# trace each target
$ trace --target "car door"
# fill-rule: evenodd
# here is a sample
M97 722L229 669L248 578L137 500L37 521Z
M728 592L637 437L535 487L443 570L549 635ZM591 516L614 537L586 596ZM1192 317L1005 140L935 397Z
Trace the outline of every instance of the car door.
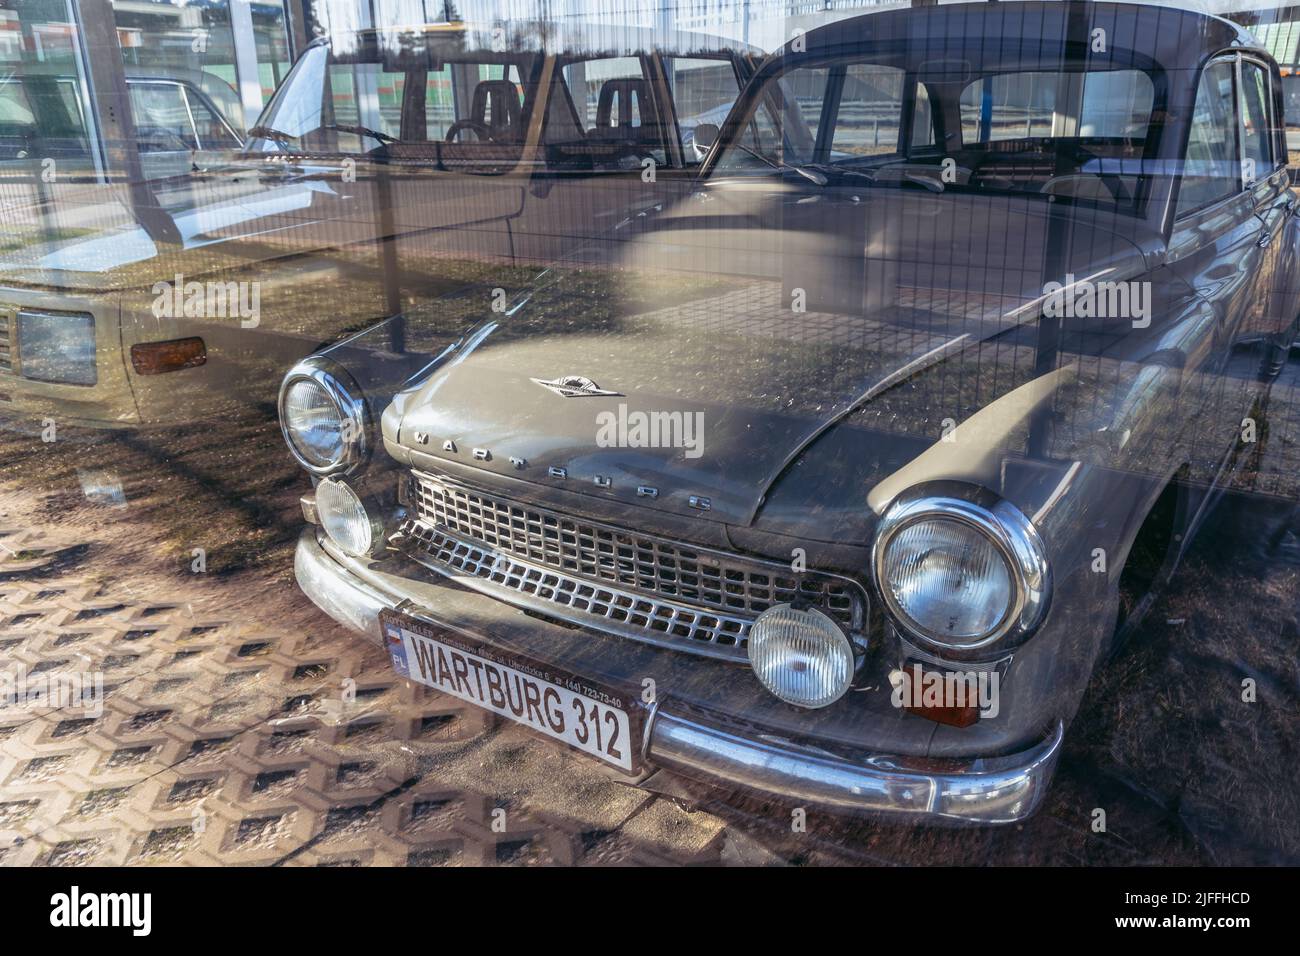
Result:
M1195 459L1212 467L1236 440L1257 377L1259 354L1249 346L1258 319L1268 247L1263 221L1256 211L1257 193L1243 180L1250 167L1242 158L1238 57L1234 54L1214 58L1202 71L1179 183L1169 259L1175 269L1215 311L1213 339L1187 356L1187 420L1196 423L1191 440L1195 443Z
M1260 292L1256 297L1256 308L1242 334L1243 342L1253 340L1263 351L1264 371L1270 371L1278 356L1279 347L1289 344L1289 335L1299 309L1297 302L1300 277L1296 276L1297 263L1287 238L1291 231L1288 227L1296 206L1295 196L1290 187L1285 146L1282 136L1284 123L1280 113L1279 76L1272 66L1263 61L1243 56L1240 63L1240 103L1243 143L1244 173L1254 179L1250 187L1256 212L1263 225L1259 241L1264 254L1257 280Z

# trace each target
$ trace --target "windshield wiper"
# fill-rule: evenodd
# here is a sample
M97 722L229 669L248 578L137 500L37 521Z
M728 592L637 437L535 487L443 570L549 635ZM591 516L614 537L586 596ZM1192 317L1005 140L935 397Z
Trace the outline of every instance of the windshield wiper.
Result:
M269 126L258 125L247 130L248 137L271 139L286 142L299 139L302 137L281 131Z
M740 142L734 142L736 147L760 160L772 168L780 170L793 170L816 185L825 186L829 180L825 174L813 167L793 164L766 155Z
M325 124L320 128L333 130L372 138L382 144L398 143L402 142L399 138L364 126L343 124Z

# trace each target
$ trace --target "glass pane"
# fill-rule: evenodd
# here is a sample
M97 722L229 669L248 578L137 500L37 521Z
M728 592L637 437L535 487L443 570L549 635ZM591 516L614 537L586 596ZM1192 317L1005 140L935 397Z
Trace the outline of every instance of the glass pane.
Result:
M265 105L287 73L291 63L287 39L287 29L283 2L260 0L251 6L258 70L260 105ZM235 128L242 128L242 123Z
M600 103L603 90L608 86L612 92L606 98L611 100L610 108L606 110L606 125L617 125L618 112L614 110L618 96L614 90L621 85L626 87L626 81L645 85L641 88L648 89L648 82L644 76L641 60L635 57L621 57L599 60L586 60L568 64L562 70L563 78L586 129L591 130L600 122ZM633 96L629 105L639 124L639 97Z
M931 146L935 146L934 122L927 89L923 83L917 83L911 139L912 148Z
M112 0L113 12L128 78L173 80L202 91L233 127L242 130L242 106L237 91L234 44L228 3L197 4L183 0L158 0L145 4L123 0Z
M703 157L697 156L691 148L694 143L694 131L697 126L708 123L720 128L739 93L739 82L731 62L712 59L673 57L666 61L675 105L683 150L689 161L697 161Z
M194 91L187 91L187 99L201 148L215 150L240 148L241 142L227 126L210 102Z
M143 152L196 149L197 145L183 90L179 85L168 83L144 83L132 82L129 87L138 140Z
M629 155L648 156L661 163L667 162L659 130L653 88L639 57L613 57L601 59L591 59L568 63L561 69L562 77L589 141L625 147Z
M1242 67L1243 86L1241 100L1241 113L1243 128L1244 156L1243 172L1246 179L1252 182L1259 177L1268 175L1273 165L1270 145L1271 127L1268 105L1268 76L1262 68L1252 63L1243 62Z
M846 68L831 148L833 153L866 156L897 153L905 74L903 70L887 66L868 64L854 64Z
M74 45L76 34L66 3L61 0L23 0L5 3L0 19L0 94L0 162L18 162L25 165L37 161L75 159L77 164L62 167L63 172L89 172L91 168L90 143L86 128L81 75Z
M998 141L1051 135L1058 75L1041 71L998 75L972 83L963 90L960 100L963 143Z
M1230 195L1239 188L1239 169L1234 104L1234 64L1220 60L1205 69L1198 89L1178 200L1178 212L1187 212Z

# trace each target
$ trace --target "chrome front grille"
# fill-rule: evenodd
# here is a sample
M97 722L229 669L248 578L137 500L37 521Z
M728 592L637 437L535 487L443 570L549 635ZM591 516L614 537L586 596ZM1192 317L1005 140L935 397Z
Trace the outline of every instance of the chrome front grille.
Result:
M15 334L11 331L14 327L13 317L11 313L0 312L0 373L13 373L13 357L14 349L13 340Z
M492 496L437 477L414 472L412 484L412 519L402 528L419 559L432 568L466 579L468 583L524 606L633 638L730 659L745 659L748 634L754 617L769 607L799 599L822 609L849 630L862 630L867 602L861 586L847 578L815 572L794 573L786 565L700 548Z

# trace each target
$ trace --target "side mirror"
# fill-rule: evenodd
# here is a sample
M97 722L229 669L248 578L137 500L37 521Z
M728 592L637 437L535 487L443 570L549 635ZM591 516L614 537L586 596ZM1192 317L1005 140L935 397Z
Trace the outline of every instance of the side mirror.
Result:
M718 125L708 123L704 123L696 126L693 132L693 142L696 149L702 153L707 152L717 142L720 132Z

